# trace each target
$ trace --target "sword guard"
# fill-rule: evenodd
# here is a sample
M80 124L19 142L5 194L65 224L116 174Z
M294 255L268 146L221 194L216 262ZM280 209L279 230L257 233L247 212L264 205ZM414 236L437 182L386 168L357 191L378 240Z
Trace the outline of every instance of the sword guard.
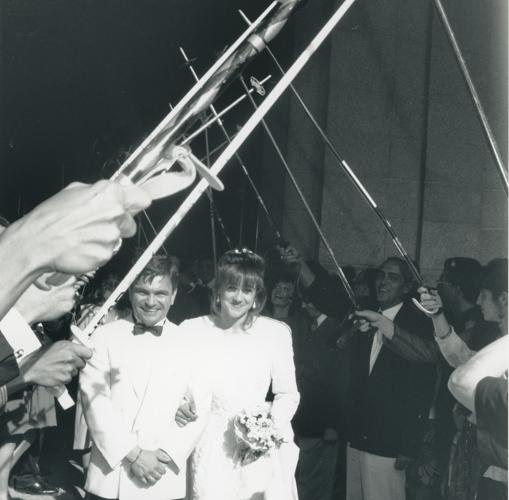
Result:
M224 189L222 182L198 159L193 154L189 146L172 145L166 152L164 157L158 163L139 183L148 193L153 199L157 199L169 196L188 187L194 182L197 172L208 181L212 188L220 191ZM170 171L170 170L177 162L183 170L178 172Z
M257 80L254 76L250 76L250 83L257 93L258 94L262 97L266 95L266 93L265 89L258 79Z
M422 305L416 298L412 298L412 301L417 308L422 312L428 316L435 316L439 314L443 311L443 310L442 306L432 310L429 310L422 306ZM421 293L429 293L430 290L436 290L436 288L430 287L424 284L422 284L419 288L418 292Z
M224 191L224 186L220 179L207 168L194 154L190 153L189 157L199 175L203 178L209 183L210 187L218 191Z
M423 307L420 302L416 299L412 297L412 301L414 304L420 311L429 316L434 316L439 314L442 312L442 308L440 308L433 310L429 310Z

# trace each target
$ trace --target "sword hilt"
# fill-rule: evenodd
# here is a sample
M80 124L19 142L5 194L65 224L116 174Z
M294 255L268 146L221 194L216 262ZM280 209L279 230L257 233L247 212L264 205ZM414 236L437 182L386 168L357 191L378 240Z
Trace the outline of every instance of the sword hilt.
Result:
M412 298L412 301L417 308L422 312L428 316L430 317L432 316L436 316L443 312L443 308L441 307L438 308L433 310L429 310L424 307L416 298ZM419 287L419 290L422 290L422 293L429 293L433 290L437 289L424 284Z

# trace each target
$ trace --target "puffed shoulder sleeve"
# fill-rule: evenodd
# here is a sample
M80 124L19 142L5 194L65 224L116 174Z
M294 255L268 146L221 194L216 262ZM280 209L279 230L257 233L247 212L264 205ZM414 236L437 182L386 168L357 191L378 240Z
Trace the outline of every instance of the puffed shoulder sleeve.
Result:
M287 325L278 322L274 322L271 334L271 338L273 342L272 349L272 365L271 369L272 387L274 395L274 402L272 408L272 417L277 427L282 431L291 433L291 420L296 411L299 401L299 395L296 382L294 360L292 344L291 331Z

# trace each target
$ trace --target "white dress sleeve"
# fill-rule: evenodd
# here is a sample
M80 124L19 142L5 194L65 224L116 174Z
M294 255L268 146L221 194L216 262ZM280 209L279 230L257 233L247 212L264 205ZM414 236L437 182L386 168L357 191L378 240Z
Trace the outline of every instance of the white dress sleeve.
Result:
M451 332L447 337L443 338L435 337L437 343L444 357L449 365L455 368L465 363L476 354L476 351L471 350L465 342L459 337L451 326Z
M296 382L293 350L292 345L291 331L285 324L278 324L278 331L271 332L275 341L271 374L272 380L272 388L274 395L274 400L271 413L276 426L286 441L273 453L273 477L265 493L265 500L297 500L298 496L295 480L295 472L299 455L299 451L293 440L293 431L291 425L291 420L297 409L300 398Z
M300 397L298 391L296 382L294 360L291 335L290 329L285 324L275 323L275 328L271 335L274 340L273 348L273 356L271 369L272 389L274 396L274 400L271 413L275 424L278 429L290 438L294 435L291 430L291 421L297 409Z

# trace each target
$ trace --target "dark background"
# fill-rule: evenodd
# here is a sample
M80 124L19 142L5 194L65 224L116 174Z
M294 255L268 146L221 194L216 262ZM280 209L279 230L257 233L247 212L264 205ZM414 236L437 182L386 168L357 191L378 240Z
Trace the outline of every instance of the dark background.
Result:
M194 81L178 50L180 44L194 60L195 71L202 75L227 45L232 43L246 27L236 10L242 8L253 20L270 2L265 0L249 1L222 0L213 2L116 0L71 1L65 0L2 0L0 6L1 36L0 40L1 170L0 213L13 221L72 181L92 182L110 176L125 157L169 111L170 104L175 104L191 87ZM240 243L240 226L256 226L257 204L238 168L228 167L221 177L226 186L224 193L216 195L216 203L228 233L234 244ZM170 251L186 258L199 253L211 253L209 204L204 198L192 211L166 245ZM258 130L243 148L243 156L255 181L259 183L261 155ZM178 195L169 200L157 200L148 212L156 228L160 228L184 196ZM249 103L244 103L226 117L225 122L230 133L247 119L251 110ZM246 72L246 76L254 75L260 79L268 74L267 59L261 56ZM290 23L280 35L276 46L283 55L291 48L292 28ZM219 110L242 93L240 84L236 81L217 103ZM209 137L212 148L223 142L224 138L215 127ZM199 157L206 152L202 136L192 143ZM227 246L219 228L217 234L219 250ZM242 243L253 245L253 230L243 237ZM145 220L142 227L150 239L154 235ZM146 237L141 232L135 240L144 246Z
M221 0L211 1L169 0L0 0L0 213L14 220L72 181L92 182L107 177L186 93L194 81L177 48L183 46L202 75L221 51L246 28L237 11L240 7L253 19L269 4L269 0ZM429 235L422 245L429 261L423 264L428 271L440 267L444 252L476 254L478 247L459 237L443 244L444 250L435 251L434 234L468 234L461 222L477 222L478 212L464 210L464 201L479 198L479 188L487 188L481 223L497 235L499 223L488 214L503 212L489 206L499 185L472 104L436 15L433 30L428 29L426 17L431 2L400 0L359 0L296 83L326 128L380 202L412 250L415 225L428 224ZM285 95L269 118L296 175L341 261L361 266L378 262L385 251L382 227L355 192L349 197L348 182L330 175L331 166L315 133L304 127L306 120ZM450 0L444 2L503 153L507 150L507 29L493 30L492 17L507 19L507 2L500 0L487 2ZM254 180L262 189L278 225L291 241L308 245L311 257L318 254L317 234L310 224L259 128L240 151ZM239 167L232 162L220 176L227 188L214 196L227 232L234 245L241 243L255 248L258 204ZM295 52L304 47L332 11L335 0L316 0L307 2L292 18L271 45L286 68L293 61ZM209 206L204 197L167 242L166 249L186 260L212 251ZM418 184L425 203L424 217L404 205L414 184L410 182L421 164L426 166L428 185ZM185 195L155 201L147 212L158 230L171 215ZM251 106L245 102L224 119L230 134L249 117ZM269 73L277 75L267 56L262 53L245 72L261 79ZM236 81L216 103L219 110L242 93L241 86ZM212 147L224 141L221 133L213 126L209 137ZM147 245L143 233L125 244L124 255L135 244ZM204 139L193 141L193 149L200 157L204 152ZM457 210L450 206L451 191L462 196ZM225 239L217 228L218 252L226 249ZM485 185L479 175L483 167L494 179ZM348 231L349 215L342 215L342 201L352 214L352 230ZM384 190L388 179L401 190L389 193ZM448 217L445 222L434 212L435 205ZM143 231L151 238L151 229L143 219ZM486 247L497 248L482 232ZM428 145L421 146L426 129ZM263 234L264 217L259 215ZM425 80L430 66L430 82ZM442 222L451 224L443 231ZM325 196L334 188L331 199Z

